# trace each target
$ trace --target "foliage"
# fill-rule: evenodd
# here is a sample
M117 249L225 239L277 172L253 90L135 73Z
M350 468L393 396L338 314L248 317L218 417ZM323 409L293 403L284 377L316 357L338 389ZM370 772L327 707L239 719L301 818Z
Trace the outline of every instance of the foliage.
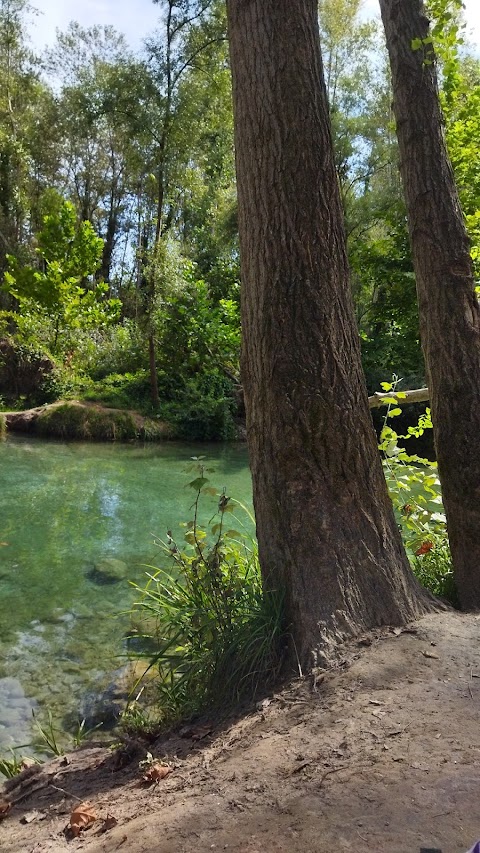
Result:
M21 772L24 768L23 759L16 754L16 751L11 749L10 752L12 757L10 759L6 758L0 758L0 774L9 779L13 778Z
M383 390L393 395L385 400L388 404L379 447L383 457L386 480L406 549L414 571L421 583L433 593L457 605L451 558L436 462L420 457L414 453L409 453L397 443L417 438L432 427L429 408L420 418L417 425L409 427L406 434L398 435L388 421L401 414L401 403L405 393L397 389L400 381L395 377L392 383L382 383Z
M282 597L280 592L267 595L262 590L256 546L245 525L234 513L244 508L225 493L211 487L206 476L209 470L199 456L192 464L196 476L188 484L195 494L192 519L185 525L184 544L177 544L171 531L162 545L175 570L150 569L145 587L134 586L140 596L134 607L134 614L140 612L156 624L155 632L143 638L156 643L156 651L149 656L149 666L158 672L157 690L162 723L166 724L214 706L224 708L241 697L252 697L272 683L279 669L284 638L282 619ZM208 532L199 520L206 495L215 495L219 505ZM241 527L240 531L229 526L233 523ZM253 525L253 519L249 515L248 522Z
M130 318L124 318L120 323L93 330L78 335L75 346L71 353L71 363L78 371L96 381L101 380L113 374L133 374L146 367L143 349L143 338L137 324Z
M238 436L234 417L236 405L233 395L232 382L218 371L212 370L186 381L176 392L176 399L161 404L160 410L161 416L173 426L175 434L178 438L195 441L230 440Z
M69 201L55 204L55 211L44 216L42 229L37 236L38 246L37 250L38 262L37 266L21 264L14 256L8 256L9 267L4 277L4 288L18 303L21 309L20 316L14 313L15 320L20 324L23 316L35 312L52 330L48 343L51 351L57 353L59 345L70 331L85 328L98 328L114 319L119 306L118 301L104 299L109 287L93 278L99 264L103 243L95 234L91 225L87 220L78 224L74 207Z
M149 381L145 370L134 373L111 374L91 385L82 393L82 400L94 401L111 408L127 408L141 410L149 410Z

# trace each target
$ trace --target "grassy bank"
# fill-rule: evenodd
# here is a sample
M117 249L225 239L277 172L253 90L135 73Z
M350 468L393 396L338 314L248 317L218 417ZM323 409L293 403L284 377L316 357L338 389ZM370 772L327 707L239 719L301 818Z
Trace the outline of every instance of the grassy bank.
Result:
M98 405L83 403L76 401L61 401L57 403L22 412L13 412L3 415L9 430L21 432L31 432L46 437L70 439L103 441L158 440L173 437L169 426L163 422L150 419L132 411L105 408Z

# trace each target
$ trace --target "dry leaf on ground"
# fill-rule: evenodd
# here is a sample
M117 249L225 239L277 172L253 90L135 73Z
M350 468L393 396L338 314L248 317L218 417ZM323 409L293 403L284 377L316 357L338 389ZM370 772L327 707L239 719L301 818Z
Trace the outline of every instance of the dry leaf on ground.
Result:
M150 783L159 781L165 778L171 772L172 768L168 765L164 765L160 763L154 763L146 770L141 779L145 782Z
M93 805L89 802L82 802L71 812L69 828L75 837L78 837L81 831L90 827L97 819L97 814Z

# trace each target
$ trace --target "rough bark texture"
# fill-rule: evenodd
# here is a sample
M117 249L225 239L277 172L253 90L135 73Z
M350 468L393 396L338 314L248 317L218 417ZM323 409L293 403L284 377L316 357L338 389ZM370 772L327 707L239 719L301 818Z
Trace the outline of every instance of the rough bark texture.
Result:
M428 378L436 450L457 588L462 606L466 608L480 608L480 466L478 448L480 429L480 313L474 290L474 280L468 240L452 170L446 148L432 46L427 42L422 49L412 50L412 39L429 39L429 25L421 0L380 0L391 65L398 138L419 304L421 337Z
M243 374L260 559L266 588L285 588L287 599L287 616L302 665L328 658L332 644L374 625L405 622L418 612L423 602L406 560L386 488L369 411L349 286L342 213L335 171L326 95L321 66L316 0L227 0L233 82L242 272Z

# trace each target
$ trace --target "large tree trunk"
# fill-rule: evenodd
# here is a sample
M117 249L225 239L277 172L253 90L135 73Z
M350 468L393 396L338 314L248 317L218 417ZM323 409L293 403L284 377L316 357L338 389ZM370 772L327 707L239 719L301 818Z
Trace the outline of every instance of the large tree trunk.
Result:
M445 142L433 50L430 40L429 24L421 0L380 0L392 73L395 113L419 305L421 336L430 392L434 437L456 582L461 603L464 608L480 608L480 465L478 449L480 430L480 312L474 289L474 279L468 239ZM421 49L413 49L414 39L426 39Z
M260 561L266 589L285 589L288 622L302 666L328 659L331 645L375 625L402 623L419 612L424 601L408 566L386 488L369 411L349 286L342 213L334 164L325 87L322 76L316 0L227 0L233 81L242 273L243 376Z

